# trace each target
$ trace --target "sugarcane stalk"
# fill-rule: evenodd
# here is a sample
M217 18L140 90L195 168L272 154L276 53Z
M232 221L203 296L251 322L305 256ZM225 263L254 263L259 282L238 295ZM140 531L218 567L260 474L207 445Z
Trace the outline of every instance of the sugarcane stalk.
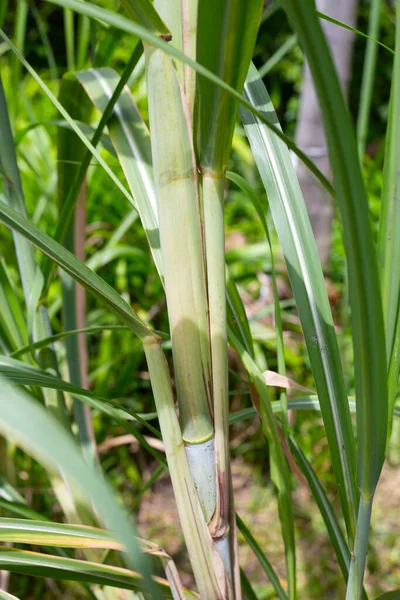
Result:
M162 51L146 46L145 50L147 70L150 128L161 246L176 385L183 436L198 491L206 522L213 516L215 505L215 493L208 490L215 480L215 466L212 440L213 436L210 351L207 312L207 299L202 244L200 210L197 186L197 175L186 100L172 61ZM208 487L203 486L205 479L210 482Z

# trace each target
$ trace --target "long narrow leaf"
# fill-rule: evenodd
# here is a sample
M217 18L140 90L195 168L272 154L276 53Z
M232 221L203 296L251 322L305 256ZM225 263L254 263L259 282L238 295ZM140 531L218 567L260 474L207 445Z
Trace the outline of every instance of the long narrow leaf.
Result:
M147 564L140 552L132 525L126 518L116 502L110 489L94 465L90 465L85 462L73 439L57 421L48 414L44 408L21 391L15 389L3 379L1 380L2 392L0 399L0 428L4 435L10 436L30 452L41 462L52 469L56 468L61 470L80 491L87 500L93 504L104 523L108 528L114 531L118 538L128 551L125 558L130 565L135 563L139 571L143 573L147 584L151 588L150 576ZM0 568L6 568L7 559L12 562L11 550L5 549L3 556L3 561Z
M328 179L317 169L312 161L295 145L291 139L286 136L266 119L262 112L258 112L240 94L224 81L209 70L161 39L153 35L146 29L135 23L130 21L122 16L87 2L81 2L78 0L45 0L50 3L71 8L79 14L83 14L95 19L99 19L110 25L128 33L139 36L144 41L155 47L161 49L171 56L188 65L201 75L229 93L233 98L256 114L265 125L274 131L276 135L285 141L288 146L308 167L327 190L330 194L334 195L334 190Z
M383 319L376 257L369 218L368 204L360 168L356 143L348 113L327 43L318 20L312 0L283 0L283 5L298 35L309 63L320 102L328 143L329 153L342 222L349 277L348 276L353 332L357 409L358 465L358 480L359 486L366 499L373 495L381 470L385 454L388 409L387 402L387 375Z
M111 139L125 174L144 228L146 232L156 266L161 277L163 272L158 226L157 209L154 186L151 153L149 132L135 104L128 88L124 87L114 107L114 111L108 122L108 127ZM93 69L77 73L78 78L96 107L103 113L117 86L119 78L116 72L109 68Z
M24 218L4 204L0 202L0 220L9 227L25 237L47 255L84 287L100 300L126 325L140 338L149 335L153 335L147 325L141 321L130 307L114 289L89 269L71 253L45 233L41 231Z
M136 572L116 567L79 560L7 548L0 548L0 569L31 576L48 577L62 580L81 581L101 585L105 585L124 589L139 590L145 590L147 586L142 577ZM153 581L153 589L158 598L163 597L173 598L167 581L157 577Z
M236 521L239 529L247 542L253 551L274 589L277 595L280 600L287 600L288 597L281 585L278 577L270 563L254 537L239 515L236 515Z
M342 508L350 538L354 540L358 493L355 482L355 443L348 405L343 373L328 299L316 247L304 202L287 147L246 110L242 110L241 115L269 200L269 205L285 258L311 362L324 420L335 475L337 480ZM278 126L278 121L267 92L254 67L251 68L245 88L245 94L253 104L265 113Z
M393 409L398 389L398 381L400 366L400 355L398 351L400 324L400 246L398 242L400 234L400 7L397 1L396 34L396 55L394 60L387 135L381 204L377 250L382 290L382 297L386 336L386 348L389 365L389 416L390 430Z

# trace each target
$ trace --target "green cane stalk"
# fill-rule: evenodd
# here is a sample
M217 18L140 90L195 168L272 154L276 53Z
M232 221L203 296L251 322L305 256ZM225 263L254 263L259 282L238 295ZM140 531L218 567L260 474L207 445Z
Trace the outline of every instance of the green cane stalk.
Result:
M162 257L175 372L176 385L183 436L189 455L197 454L197 450L203 449L201 461L209 459L206 470L198 466L195 471L204 475L212 481L215 473L212 448L209 443L213 436L213 426L211 414L210 360L206 296L199 203L197 188L197 175L190 133L188 111L184 95L171 59L161 51L145 46L147 69L150 127ZM215 508L215 496L200 482L196 485L200 495L205 494L201 501L206 521L210 520Z

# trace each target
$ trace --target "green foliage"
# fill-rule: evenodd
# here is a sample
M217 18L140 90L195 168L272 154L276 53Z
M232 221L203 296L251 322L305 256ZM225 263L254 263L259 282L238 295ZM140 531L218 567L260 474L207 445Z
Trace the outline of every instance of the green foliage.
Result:
M140 37L166 59L187 97L186 126L179 125L181 151L195 147L194 175L201 229L208 310L215 316L215 299L225 287L223 257L227 265L227 319L210 330L214 388L225 378L226 326L229 334L229 399L209 413L220 437L217 462L227 470L218 478L221 503L233 470L235 503L247 527L238 516L240 550L250 554L234 572L248 598L341 597L350 572L347 599L375 597L400 583L390 569L378 522L373 520L365 590L361 590L371 502L391 432L399 376L399 280L397 232L398 122L398 56L393 57L395 19L398 45L400 9L382 2L379 19L379 68L375 75L368 59L359 114L361 68L354 68L349 107L354 122L360 114L362 145L367 151L360 166L353 134L311 1L270 3L259 20L262 3L199 1L198 23L195 2L163 4L159 16L149 0L96 3L59 0L33 4L20 0L0 7L1 44L0 175L0 243L0 367L1 381L0 539L16 547L0 547L0 569L11 571L9 590L0 597L30 599L60 597L141 598L143 586L154 584L152 597L198 597L183 586L171 557L154 543L139 541L120 504L143 524L149 511L159 520L169 504L165 471L169 467L187 545L202 596L211 598L227 576L199 508L174 405L173 386L180 384L168 332L171 320L165 300L164 273L152 163L158 149L166 160L178 132L171 131L162 143L148 104ZM324 113L335 187L310 165L338 203L327 293L288 148L310 163L292 142L304 52L309 59ZM78 192L86 179L86 265L75 257L71 234ZM79 329L74 318L74 297L61 296L62 281L56 265L88 290L85 312L87 326ZM360 5L354 65L376 50L372 25L365 41L371 4ZM167 524L162 542L174 550L178 568L194 588L186 557ZM84 409L90 405L97 457L85 454ZM84 333L88 349L87 387L78 379L79 338ZM48 413L49 399L59 401L66 418L62 426ZM218 194L207 196L207 170L219 174ZM263 77L270 99L253 66L240 98L251 55ZM358 498L355 453L363 501L356 534ZM176 212L163 219L172 238L178 221ZM174 35L174 22L183 16L188 29ZM60 475L74 481L71 495L60 484ZM238 483L246 469L252 474L243 491ZM162 510L148 510L161 491ZM150 100L159 109L166 100L158 94ZM323 543L336 562L324 562ZM253 486L260 497L258 503L247 498ZM36 265L43 267L44 283L42 290ZM113 494L99 472L99 465L112 485ZM230 453L224 431L230 421ZM282 378L268 384L270 370ZM50 592L41 576L54 579ZM312 555L302 551L312 538ZM236 119L239 102L244 129ZM378 597L398 598L397 590ZM87 507L76 487L90 499ZM173 112L164 110L164 126ZM108 531L93 527L99 519ZM229 554L235 558L233 535ZM304 391L291 387L293 379Z

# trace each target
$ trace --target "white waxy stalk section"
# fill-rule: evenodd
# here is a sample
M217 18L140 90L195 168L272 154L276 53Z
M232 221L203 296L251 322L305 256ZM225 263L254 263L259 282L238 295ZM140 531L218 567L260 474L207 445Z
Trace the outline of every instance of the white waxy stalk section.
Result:
M227 571L230 582L232 583L232 578L231 555L231 549L230 545L229 532L224 537L214 540L214 544L220 555L225 566L226 571Z
M186 444L185 447L186 454L193 479L195 488L198 495L206 523L208 523L214 514L216 503L216 481L215 458L215 450L214 437L205 442L198 444Z

